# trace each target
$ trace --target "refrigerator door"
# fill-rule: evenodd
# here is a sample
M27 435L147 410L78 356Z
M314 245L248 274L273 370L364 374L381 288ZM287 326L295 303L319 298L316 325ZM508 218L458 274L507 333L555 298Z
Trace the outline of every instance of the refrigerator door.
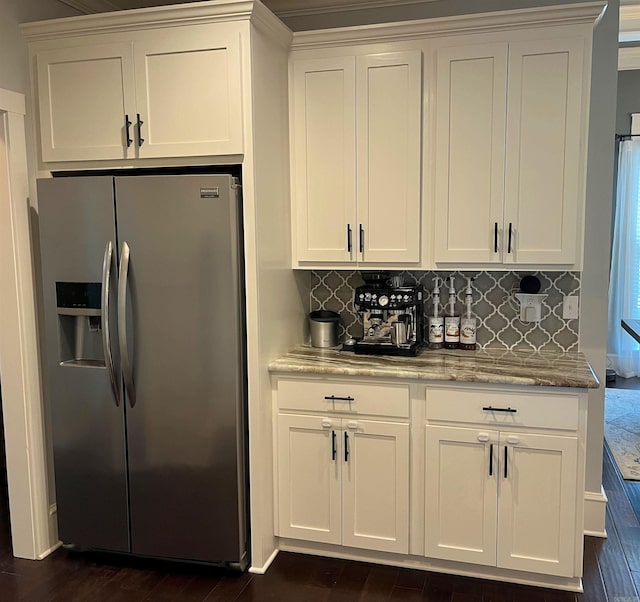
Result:
M59 536L62 541L80 546L118 551L129 551L126 458L123 403L116 405L116 392L122 398L121 383L117 375L118 365L115 300L116 291L115 230L113 179L108 176L38 180L38 196L45 330L44 364L45 398L50 410L53 446ZM105 328L110 323L111 347L115 372L109 370L109 353L104 354ZM101 308L106 290L110 302L108 322ZM110 243L113 260L102 268ZM109 289L102 291L102 280L110 276Z
M125 328L132 373L123 375L135 392L135 399L127 395L126 408L129 451L130 496L132 552L136 554L214 562L241 562L244 551L243 401L244 397L243 306L239 233L238 202L230 176L186 175L179 176L116 177L116 207L120 248L128 248L129 259L120 265L127 272L126 317L118 316Z

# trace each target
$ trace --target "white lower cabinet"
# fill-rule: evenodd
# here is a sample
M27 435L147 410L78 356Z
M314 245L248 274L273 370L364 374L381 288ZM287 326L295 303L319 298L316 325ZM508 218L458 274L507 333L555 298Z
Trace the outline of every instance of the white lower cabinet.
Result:
M481 426L473 428L427 424L426 429L425 482L425 553L428 557L472 563L549 575L571 577L575 571L578 446L578 437L511 431L487 430Z
M278 417L278 460L279 536L317 542L338 544L372 550L407 553L409 534L409 425L403 423L322 416L297 415L280 413Z

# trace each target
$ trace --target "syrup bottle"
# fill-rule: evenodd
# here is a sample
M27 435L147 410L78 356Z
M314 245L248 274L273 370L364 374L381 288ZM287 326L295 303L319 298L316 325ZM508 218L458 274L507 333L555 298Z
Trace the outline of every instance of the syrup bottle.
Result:
M432 296L433 300L433 313L428 319L428 345L430 349L440 349L443 347L444 331L444 319L441 313L440 306L440 285L442 281L437 275L434 280L434 287Z
M456 349L459 347L460 337L460 316L457 311L456 304L456 295L454 283L454 276L449 276L450 281L449 294L444 321L444 347L447 349Z
M460 343L459 348L465 350L475 350L477 346L476 343L477 319L472 313L472 309L473 293L471 285L471 278L467 278L467 286L465 294L465 315L461 318L460 335Z

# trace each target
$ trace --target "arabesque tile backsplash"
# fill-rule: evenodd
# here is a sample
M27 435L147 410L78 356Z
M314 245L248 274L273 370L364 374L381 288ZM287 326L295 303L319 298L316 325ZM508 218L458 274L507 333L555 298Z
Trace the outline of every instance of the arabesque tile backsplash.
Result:
M426 319L432 309L431 294L435 275L444 278L454 274L458 300L462 309L467 277L473 277L474 299L473 311L478 318L477 342L479 347L555 351L578 351L579 319L566 320L562 318L563 298L567 295L580 296L580 272L482 271L397 271L391 273L402 275L406 285L421 285L425 292L424 314ZM335 311L340 314L341 322L340 337L362 337L362 327L353 305L354 289L364 283L359 271L311 271L310 310L323 309ZM527 275L536 275L541 283L540 293L548 295L542 305L542 320L537 323L522 323L519 318L519 304L512 294L519 291L520 280ZM441 299L445 303L448 295L447 286L442 286Z

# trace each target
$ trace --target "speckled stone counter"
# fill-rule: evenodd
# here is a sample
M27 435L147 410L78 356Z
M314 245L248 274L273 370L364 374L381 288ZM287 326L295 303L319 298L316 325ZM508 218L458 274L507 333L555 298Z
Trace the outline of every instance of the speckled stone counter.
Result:
M323 349L301 346L287 353L270 364L269 368L272 373L294 373L316 375L356 376L424 380L439 380L538 386L548 386L582 388L599 388L599 381L582 353L530 352L489 349L473 351L447 350L434 351L425 350L415 358L401 357L357 355L351 352L344 352L333 349Z

